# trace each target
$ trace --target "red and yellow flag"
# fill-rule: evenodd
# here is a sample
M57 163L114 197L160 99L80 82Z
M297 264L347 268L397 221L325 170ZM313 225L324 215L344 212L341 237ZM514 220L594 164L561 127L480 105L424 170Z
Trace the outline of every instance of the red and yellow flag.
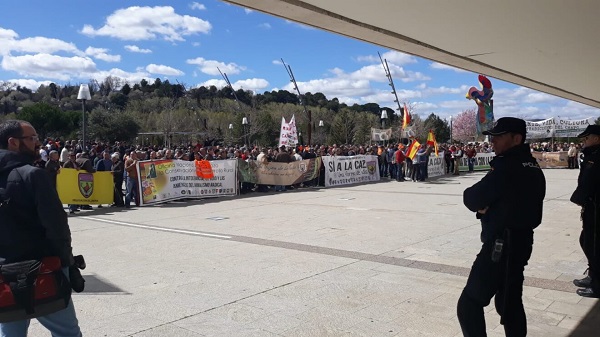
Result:
M403 114L403 123L402 128L403 130L410 124L411 120L411 118L407 108L406 103L404 103Z
M430 130L428 136L426 145L431 145L435 150L435 155L438 156L438 147L436 139L434 134L432 130Z
M413 140L411 144L409 146L406 153L406 156L412 160L415 156L421 144L415 139L413 137Z

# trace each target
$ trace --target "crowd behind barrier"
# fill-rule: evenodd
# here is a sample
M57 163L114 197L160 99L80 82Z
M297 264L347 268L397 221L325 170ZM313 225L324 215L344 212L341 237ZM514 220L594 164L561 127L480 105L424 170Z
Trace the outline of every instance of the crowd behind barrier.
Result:
M300 146L288 148L250 146L207 146L199 144L161 148L154 146L129 145L124 142L107 143L97 142L85 147L78 141L47 140L40 151L40 159L36 165L44 167L55 177L60 197L73 213L90 205L127 207L134 202L136 206L151 205L178 199L214 197L258 192L279 191L317 186L328 187L390 179L419 182L446 174L490 170L489 162L494 156L492 145L484 142L463 144L441 144L437 156L433 146L422 144L412 159L408 158L408 146L403 144L373 145L332 145ZM572 143L537 143L531 143L532 152L542 168L578 168L581 145ZM210 162L215 176L209 180L196 176L195 160L206 160ZM126 194L122 193L123 184L126 188ZM61 170L68 167L74 170Z

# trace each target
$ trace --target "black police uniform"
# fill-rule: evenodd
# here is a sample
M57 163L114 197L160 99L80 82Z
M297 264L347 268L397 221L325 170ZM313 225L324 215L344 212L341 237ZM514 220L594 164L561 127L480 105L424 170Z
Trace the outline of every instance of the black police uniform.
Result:
M533 242L533 231L541 222L546 186L545 178L541 169L531 154L529 144L520 144L497 156L490 162L491 170L482 180L464 191L464 205L473 212L487 208L485 214L477 213L482 225L481 238L483 245L473 265L466 285L458 302L458 317L464 336L486 336L484 313L483 308L489 304L492 297L496 296L495 301L496 309L499 314L507 336L525 336L527 331L525 311L522 303L523 271L531 255ZM492 260L493 251L496 246L496 240L503 240L501 255L496 262Z
M578 290L578 294L588 297L600 297L600 144L590 147L583 148L584 158L578 179L578 185L570 199L570 201L582 207L581 217L583 225L582 232L580 236L580 243L584 253L588 259L589 269L588 275L591 279L590 285L591 290ZM599 131L600 134L600 126L597 126Z

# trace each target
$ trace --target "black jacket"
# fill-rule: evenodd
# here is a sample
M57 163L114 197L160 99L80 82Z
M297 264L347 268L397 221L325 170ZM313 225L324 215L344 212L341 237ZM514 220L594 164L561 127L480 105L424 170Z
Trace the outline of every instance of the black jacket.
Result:
M481 219L482 229L481 237L483 242L493 240L501 235L505 228L517 230L531 231L541 223L546 186L545 177L536 160L531 154L529 144L523 144L512 148L497 156L490 162L491 170L482 180L464 191L463 197L465 206L473 212L488 208L484 215L477 212L477 217Z
M580 173L578 179L578 185L570 199L572 202L580 206L590 206L595 202L596 206L600 201L599 197L600 195L600 145L595 146L583 149L584 159L581 165Z
M8 210L14 221L0 221L0 264L39 258L46 256L59 256L64 267L73 265L71 242L71 236L66 214L48 173L43 169L34 167L27 164L27 159L15 152L0 149L0 174L9 172L6 178L6 197L10 199ZM0 184L4 184L4 179L1 179Z

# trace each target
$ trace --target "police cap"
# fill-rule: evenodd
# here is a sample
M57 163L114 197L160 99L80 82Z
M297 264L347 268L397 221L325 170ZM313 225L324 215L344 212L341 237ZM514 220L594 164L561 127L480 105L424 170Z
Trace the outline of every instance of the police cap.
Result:
M582 138L592 134L595 135L600 135L600 125L588 125L586 129L582 133L577 136L578 138Z
M518 118L512 117L504 117L499 119L498 119L493 128L489 130L484 131L482 135L487 135L496 136L508 133L513 133L520 134L524 136L526 135L526 124L524 120Z

